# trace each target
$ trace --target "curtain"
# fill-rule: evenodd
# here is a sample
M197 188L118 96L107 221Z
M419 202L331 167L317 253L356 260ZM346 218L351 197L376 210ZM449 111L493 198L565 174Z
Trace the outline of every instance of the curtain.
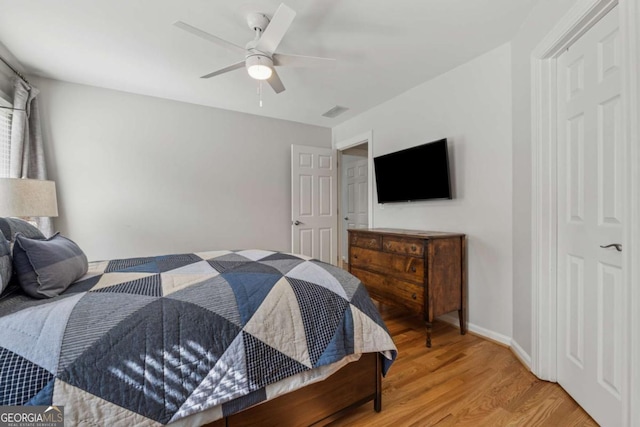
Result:
M17 77L14 84L13 113L11 131L10 154L10 178L24 178L46 180L47 176L46 170L39 110L36 98L40 91ZM50 217L36 218L39 229L47 236L53 235L53 225Z

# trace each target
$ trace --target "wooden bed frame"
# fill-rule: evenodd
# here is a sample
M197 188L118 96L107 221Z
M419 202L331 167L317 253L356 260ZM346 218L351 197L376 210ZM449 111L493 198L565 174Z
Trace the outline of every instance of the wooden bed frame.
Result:
M356 407L373 400L376 413L381 411L381 355L377 353L366 353L360 359L347 365L323 381L318 382L246 409L240 412L206 425L205 427L276 426L280 427L297 426L323 426L341 417L348 411Z

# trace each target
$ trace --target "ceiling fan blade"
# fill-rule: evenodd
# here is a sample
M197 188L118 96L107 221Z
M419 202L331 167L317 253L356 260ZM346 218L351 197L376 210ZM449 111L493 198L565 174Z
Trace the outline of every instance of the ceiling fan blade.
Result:
M296 15L295 11L287 6L283 2L276 11L272 19L263 33L256 46L256 49L263 52L274 53L291 24Z
M336 60L332 58L327 58L295 55L274 53L272 57L275 66L307 67L312 67L316 68L325 67L334 67L336 64Z
M246 49L242 47L223 39L192 26L181 21L177 21L173 25L194 35L223 47L238 53L246 54Z
M267 81L272 88L275 92L277 95L285 90L285 88L280 78L275 69L274 68L271 76Z
M245 66L245 62L244 60L240 62L239 62L218 70L205 75L200 78L206 79L209 78L240 68L244 68Z

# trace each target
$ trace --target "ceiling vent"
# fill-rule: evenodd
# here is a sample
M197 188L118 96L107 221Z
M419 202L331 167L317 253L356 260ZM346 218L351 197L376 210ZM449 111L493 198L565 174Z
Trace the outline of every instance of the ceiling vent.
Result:
M334 118L343 113L350 109L349 108L340 106L335 106L323 114L322 115L322 116L330 118Z

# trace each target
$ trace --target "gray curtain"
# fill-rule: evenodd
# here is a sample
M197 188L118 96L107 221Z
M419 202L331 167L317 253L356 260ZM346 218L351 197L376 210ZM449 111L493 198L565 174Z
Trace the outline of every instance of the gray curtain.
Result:
M47 179L39 110L36 98L39 93L38 89L17 78L14 84L13 112L11 129L10 162L10 178ZM38 228L47 236L53 235L53 225L50 217L37 218Z

